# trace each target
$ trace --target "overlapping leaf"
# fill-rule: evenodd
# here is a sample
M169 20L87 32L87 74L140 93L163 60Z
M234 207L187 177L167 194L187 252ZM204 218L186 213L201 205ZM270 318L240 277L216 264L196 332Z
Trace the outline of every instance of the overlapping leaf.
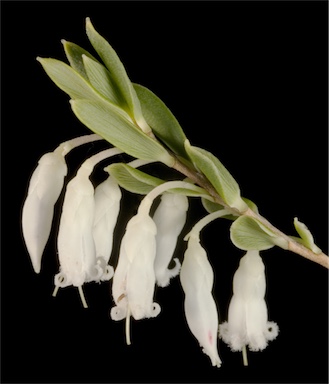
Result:
M184 145L186 137L180 125L175 117L161 99L157 97L154 93L145 87L137 84L133 84L141 104L143 116L157 137L164 143L177 155L185 159L188 158Z
M235 208L242 212L244 212L248 207L246 203L241 199L239 186L233 177L218 159L212 154L204 149L193 146L192 147L187 139L185 145L186 152L192 160L194 164L206 177L212 184L223 201L231 207Z
M115 51L111 46L94 28L89 18L86 18L86 29L87 35L92 45L109 71L114 82L120 94L121 98L127 104L122 106L139 125L140 121L143 126L144 119L141 110L140 103L135 91L123 65Z
M272 232L272 231L259 221L251 217L247 216L241 216L231 225L230 232L231 240L235 246L243 250L264 250L272 248L275 245L277 245L284 249L287 249L287 241L281 237Z
M129 191L135 193L142 194L146 194L148 193L157 186L166 182L166 181L155 177L148 174L140 170L134 168L127 164L121 163L118 163L109 165L106 169L117 181L120 186ZM205 190L191 183L188 188L176 188L167 191L170 192L181 194L192 197L199 197L210 198L210 197Z
M108 141L128 154L137 158L145 160L162 162L169 166L173 165L174 159L168 153L164 147L156 141L144 133L132 123L126 119L110 104L102 101L80 100L71 100L72 110L81 122L94 132L98 134Z

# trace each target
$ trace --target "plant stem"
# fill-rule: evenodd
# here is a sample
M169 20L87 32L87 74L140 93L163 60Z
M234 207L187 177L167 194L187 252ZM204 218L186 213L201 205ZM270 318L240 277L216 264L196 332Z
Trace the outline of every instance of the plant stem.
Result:
M317 254L291 238L272 225L269 221L259 214L253 211L249 208L244 212L240 212L236 209L229 206L223 201L209 181L205 177L205 176L191 169L177 159L173 167L173 168L188 177L192 181L204 189L213 197L214 201L230 211L233 214L239 216L245 215L253 218L257 220L267 227L276 234L286 240L288 245L288 250L304 257L311 261L316 263L328 269L329 269L329 257L323 253Z
M244 215L252 217L256 219L261 222L278 235L283 238L288 242L288 250L289 250L306 258L325 267L325 268L329 269L329 257L325 254L323 252L319 254L314 253L313 251L307 248L301 244L297 242L285 234L275 227L266 219L262 216L254 212L249 208L244 214Z

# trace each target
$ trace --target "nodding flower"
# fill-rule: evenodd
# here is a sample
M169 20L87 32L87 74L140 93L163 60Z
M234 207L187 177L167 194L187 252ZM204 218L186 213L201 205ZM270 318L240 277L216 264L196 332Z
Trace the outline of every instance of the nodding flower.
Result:
M189 183L178 181L170 181L162 184L156 187L146 195L139 206L137 214L130 219L127 225L126 230L121 242L118 264L115 270L112 287L112 291L113 299L116 305L112 308L110 313L113 320L121 320L126 318L126 342L130 345L130 314L136 320L145 318L156 317L160 312L160 306L153 301L156 280L156 276L154 267L156 255L157 247L156 241L157 227L154 221L150 216L150 209L155 198L169 189L192 185Z
M217 347L218 335L218 324L219 324L217 307L212 294L214 278L213 270L207 257L207 253L200 243L200 232L205 226L214 220L229 214L229 210L223 209L218 211L211 213L204 217L195 224L190 232L185 236L184 240L188 240L188 245L185 252L180 274L180 279L185 295L184 306L186 319L189 327L192 333L198 341L204 353L208 355L211 360L213 366L221 367L221 360L219 356Z
M114 270L112 266L108 265L112 250L114 229L117 221L120 209L120 203L122 195L120 187L114 179L110 176L96 187L94 195L95 207L93 225L93 235L95 246L96 257L101 268L107 272L101 276L101 280L108 280L114 275Z
M168 266L172 259L173 254L175 250L179 234L181 233L186 221L188 206L188 198L184 195L173 193L164 193L161 197L161 201L154 214L153 219L157 227L156 244L157 245L155 261L154 265L157 285L164 287L168 285L171 278L178 274L181 266L178 258L174 258L175 265L172 269L168 269Z
M239 266L234 275L233 282L233 296L229 306L228 317L228 321L220 325L220 337L230 346L233 351L244 351L247 345L251 351L259 351L264 349L268 345L268 341L275 339L278 334L278 327L276 323L268 321L267 307L264 298L266 289L265 268L258 251L254 250L250 250L241 258Z
M159 312L160 308L157 304L153 303L153 298L155 283L155 275L153 266L155 257L156 247L155 237L156 233L156 227L153 221L149 216L139 212L128 222L126 230L121 243L119 261L114 276L112 289L113 297L117 307L112 308L111 313L111 317L115 320L120 320L127 316L128 309L135 320L156 316Z
M218 314L216 305L212 293L214 277L212 268L208 260L206 252L200 243L199 237L193 234L189 237L187 250L185 252L180 274L180 280L185 294L184 307L186 319L189 327L192 333L198 341L204 353L208 355L211 360L213 366L221 367L221 360L219 356L217 347L218 333Z
M101 137L95 134L83 136L65 142L61 144L52 152L44 154L39 160L38 165L31 176L27 196L22 209L22 227L23 237L35 272L39 273L41 269L42 256L49 237L50 235L54 211L54 206L58 199L62 190L64 183L64 179L67 173L67 166L65 161L65 157L68 152L78 146L83 144L102 139Z
M55 290L53 294L55 296L59 287L65 287L71 285L78 287L81 299L85 308L87 305L82 290L82 286L85 282L105 280L111 278L112 274L107 265L106 256L100 255L96 255L96 249L93 231L95 212L95 207L94 188L92 183L89 178L95 165L102 160L123 152L116 148L111 148L95 155L85 161L79 169L76 175L67 185L60 222L58 236L58 253L60 265L60 271L54 278L55 286Z

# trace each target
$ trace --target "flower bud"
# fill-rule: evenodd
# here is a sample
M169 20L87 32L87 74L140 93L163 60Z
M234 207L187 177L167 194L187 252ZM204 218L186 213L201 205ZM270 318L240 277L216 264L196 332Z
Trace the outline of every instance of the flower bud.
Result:
M41 267L41 263L42 255L50 234L54 210L54 206L61 192L64 182L64 178L67 173L67 168L64 157L59 152L51 152L43 155L40 159L36 168L31 177L27 197L24 203L22 213L22 227L23 235L31 260L35 272L39 274Z
M52 152L44 154L40 159L36 168L31 177L28 190L28 194L23 206L22 215L22 229L23 235L32 263L35 273L40 273L42 255L50 234L55 204L58 199L64 184L64 178L67 173L67 166L65 160L65 156L73 149L81 145L103 139L99 135L92 134L78 137L62 143Z
M178 237L184 227L186 220L188 205L188 198L183 195L171 193L164 193L161 198L161 201L154 214L153 219L157 227L156 244L156 256L154 266L157 284L162 287L167 286L170 279L178 274L180 269L180 261L176 258L174 259L175 263L175 267L171 269L167 269L172 258L177 242Z
M265 272L265 268L258 251L248 251L245 256L241 258L239 267L236 272L233 279L233 296L229 306L228 318L228 322L223 323L220 327L220 333L223 340L230 346L233 351L241 351L247 344L250 350L255 351L263 350L267 346L267 342L276 338L278 334L278 327L276 323L268 322L268 317L266 304L264 299L266 287Z
M189 328L200 344L203 349L203 352L209 356L213 366L220 367L221 363L218 353L217 347L218 325L218 315L216 305L212 295L212 290L214 277L212 268L208 260L205 249L200 244L198 237L191 235L188 242L188 247L185 253L180 274L180 279L185 295L184 307L186 318Z

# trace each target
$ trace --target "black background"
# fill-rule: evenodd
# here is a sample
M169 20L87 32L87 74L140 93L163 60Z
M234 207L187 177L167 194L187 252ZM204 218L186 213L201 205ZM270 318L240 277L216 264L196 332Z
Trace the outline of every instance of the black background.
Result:
M2 43L2 230L1 281L2 299L1 366L2 382L249 382L324 383L328 381L328 282L326 269L301 257L277 248L264 252L263 259L267 269L269 317L280 326L280 336L261 353L249 353L249 368L242 367L241 354L231 352L221 341L218 348L224 365L219 369L213 368L186 326L183 310L183 294L178 279L173 280L169 287L157 290L156 297L162 308L161 314L155 319L132 322L132 346L125 346L123 322L115 323L109 319L108 311L112 303L108 284L89 284L83 287L90 309L83 309L76 290L72 287L59 291L57 298L51 297L54 274L58 271L55 236L60 208L58 204L53 233L45 251L41 275L34 274L21 236L20 216L29 178L41 154L54 149L60 142L88 132L76 119L70 109L67 96L50 81L35 58L39 56L65 59L60 40L64 38L92 51L84 32L84 18L89 16L97 30L110 42L121 58L132 81L148 87L162 99L177 117L191 143L213 152L227 167L241 186L242 194L255 202L264 216L286 233L295 234L292 222L295 215L310 228L318 245L327 253L328 172L327 101L327 2L81 2L2 2ZM222 320L226 319L233 274L243 253L232 246L228 236L229 222L219 221L210 225L203 231L202 240L215 271L215 295ZM127 218L137 208L138 198L125 193L124 208L117 231L115 252ZM185 232L204 212L197 201L193 201ZM87 154L85 148L68 157L71 175L80 159ZM181 243L176 256L181 258L185 245ZM88 155L101 147L89 146Z

